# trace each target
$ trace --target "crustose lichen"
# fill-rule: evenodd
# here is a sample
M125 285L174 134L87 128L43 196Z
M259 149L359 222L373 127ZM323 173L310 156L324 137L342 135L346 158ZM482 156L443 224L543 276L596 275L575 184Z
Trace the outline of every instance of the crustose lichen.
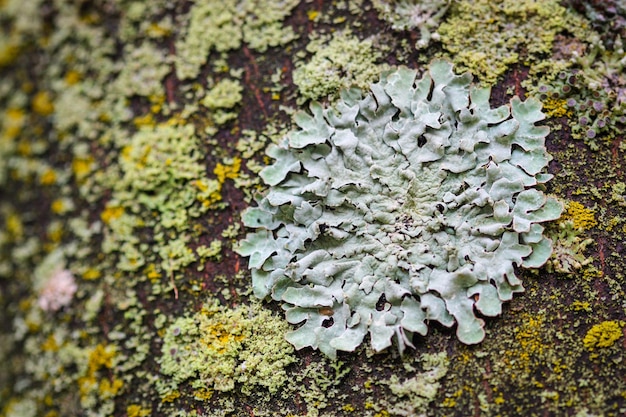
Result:
M437 60L420 80L415 71L403 67L386 74L365 93L355 89L344 92L338 104L328 110L312 102L310 114L303 112L294 116L298 128L267 152L276 161L260 173L270 190L242 215L246 226L257 229L239 244L238 253L249 258L254 291L257 296L282 301L288 322L301 325L286 338L298 348L309 346L335 357L336 350L353 351L369 332L373 349L382 351L395 339L400 350L412 345L413 333L427 334L429 320L448 326L457 325L456 335L463 343L479 343L484 337L484 322L476 315L495 316L501 313L501 303L524 289L513 266L539 267L551 254L551 245L539 223L558 218L563 207L536 188L552 177L544 172L550 159L544 144L548 128L534 125L543 118L538 101L513 98L510 104L493 109L489 105L489 89L473 87L470 74L455 75L450 63Z

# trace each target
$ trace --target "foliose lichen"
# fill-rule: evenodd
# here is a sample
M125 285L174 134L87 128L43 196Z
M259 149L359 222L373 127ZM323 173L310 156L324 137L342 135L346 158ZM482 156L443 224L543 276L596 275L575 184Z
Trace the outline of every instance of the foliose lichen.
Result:
M476 315L493 316L500 314L502 303L524 288L513 267L539 267L550 257L552 242L543 236L542 222L559 218L563 206L539 189L552 176L544 172L551 158L544 146L548 128L534 125L544 118L539 101L513 98L509 104L493 109L489 105L490 89L471 86L471 74L456 75L447 61L435 61L420 80L415 71L403 67L385 74L366 93L355 89L344 91L336 107L324 109L317 102L310 105L311 114L300 112L294 118L300 129L290 132L279 145L271 145L266 153L277 161L259 173L270 189L242 217L245 225L255 229L236 249L249 260L255 295L283 302L288 322L302 325L285 337L299 349L310 345L333 357L337 350L354 351L369 332L372 347L378 351L387 348L395 338L400 351L413 344L413 333L426 334L431 320L449 327L456 323L458 340L470 345L484 339L484 321Z

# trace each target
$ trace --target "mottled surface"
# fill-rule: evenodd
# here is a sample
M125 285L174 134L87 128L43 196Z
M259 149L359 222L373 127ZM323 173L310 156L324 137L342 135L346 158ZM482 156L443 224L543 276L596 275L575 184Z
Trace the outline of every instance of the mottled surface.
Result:
M356 416L623 415L626 411L625 319L626 147L624 143L624 2L488 1L451 1L444 13L415 7L416 1L262 1L0 0L0 362L0 416ZM307 348L296 352L283 338L289 327L278 303L259 304L253 295L246 261L231 250L245 234L240 215L263 187L257 173L272 161L264 151L292 128L291 115L313 98L331 106L341 87L368 85L382 69L403 65L422 73L436 56L454 61L456 67L471 69L477 83L492 86L491 106L498 107L516 95L541 99L551 132L545 142L553 158L547 170L555 176L545 190L566 205L564 217L546 227L555 244L555 256L539 271L516 270L526 290L504 306L500 317L486 319L484 341L471 347L458 342L452 330L432 323L428 337L415 336L402 358L392 348L376 354L365 346L332 360ZM61 294L52 304L48 295Z

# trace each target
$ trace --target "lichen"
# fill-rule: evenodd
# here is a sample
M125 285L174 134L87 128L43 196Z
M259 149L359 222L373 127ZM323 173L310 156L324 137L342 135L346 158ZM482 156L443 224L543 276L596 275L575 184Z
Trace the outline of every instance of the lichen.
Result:
M571 220L546 227L555 247L546 267L536 271L516 270L526 289L503 309L504 320L489 320L484 344L467 347L450 337L450 330L430 324L428 339L413 338L417 354L398 356L393 351L376 354L366 345L336 362L310 350L289 354L299 360L284 368L286 380L277 391L251 381L249 394L242 393L243 381L227 392L193 384L198 374L172 388L170 376L160 372L158 362L169 325L182 317L195 318L203 306L220 301L219 316L226 324L253 296L245 261L231 251L231 245L242 237L241 210L267 188L258 174L271 159L262 155L268 143L279 143L290 127L285 117L294 101L305 101L292 81L293 69L303 67L319 53L305 50L310 41L323 48L338 36L371 55L362 61L374 79L386 64L404 63L423 72L427 63L445 47L433 38L427 48L416 51L420 28L395 29L369 1L238 1L236 15L221 27L200 24L195 34L219 43L183 58L177 47L191 41L190 23L200 4L223 6L214 1L126 0L82 1L0 0L0 364L0 416L240 416L257 415L386 417L421 411L414 403L428 398L408 392L427 370L422 356L446 352L448 368L425 415L621 415L625 406L623 338L590 352L583 343L587 331L606 321L623 321L625 215L626 195L622 164L626 147L620 131L618 99L623 89L619 19L611 10L612 2L589 1L588 22L567 11L570 26L556 34L551 49L525 65L523 43L518 64L508 64L491 100L502 103L511 90L541 99L553 134L547 138L554 160L550 165L557 178L546 185L555 198L579 201L596 221L586 229L558 228ZM41 309L38 298L55 269L73 277L71 301L54 311ZM126 181L141 174L141 154L126 154L139 137L151 147L147 180L158 182L139 191ZM269 321L280 329L248 352L263 352L275 341L292 350L281 337L291 328L274 313ZM489 11L494 24L506 20L508 29L497 34L502 41L520 34L521 21L507 22L508 15L496 7ZM180 170L198 177L187 181L167 170L167 158L202 168ZM179 147L192 151L186 163L166 137L188 131L193 130ZM595 108L580 109L588 99L605 106L583 129L580 120ZM588 140L586 130L604 119L603 111L610 110L610 125ZM168 206L150 210L142 201L169 194ZM551 96L570 81L559 74L580 75L568 95ZM571 272L549 273L555 257L568 260ZM203 63L188 62L197 75L179 79L176 69L187 68L186 57ZM202 101L211 95L233 107L203 106ZM532 18L527 33L544 33L541 19ZM596 29L601 37L580 34L579 22ZM330 103L341 100L336 89L318 99ZM368 83L346 77L344 86L359 85L367 91ZM475 51L496 50L478 42L467 46ZM451 7L438 21L461 17ZM268 310L252 304L245 317ZM250 360L237 357L237 363L255 364L256 355ZM465 14L463 24L472 25L476 18ZM572 252L586 263L577 269ZM588 145L570 140L572 131ZM219 125L219 112L231 115ZM236 31L237 47L227 36ZM547 85L549 94L537 91ZM417 4L403 0L392 4ZM151 175L160 166L162 175ZM560 5L581 3L567 0Z
M171 70L171 66L166 57L166 53L151 42L145 42L138 46L132 45L127 45L124 51L128 64L124 66L117 77L112 89L119 94L130 97L136 95L145 97L156 96L161 96L165 95L162 80Z
M579 202L575 201L571 201L566 204L565 211L562 217L562 221L571 221L573 228L577 229L588 230L594 227L598 224L595 215L595 210L587 208Z
M288 325L271 313L257 305L226 309L214 303L205 304L200 312L192 316L176 319L166 330L160 359L161 373L170 378L159 388L163 392L168 393L176 390L181 383L188 383L194 388L221 391L232 391L237 383L243 393L249 394L257 387L262 387L274 393L287 381L286 367L297 360L292 355L293 349L282 337Z
M535 187L552 177L543 172L550 158L543 144L548 129L534 125L543 118L539 102L513 99L509 105L491 109L488 103L489 90L470 86L471 75L455 75L449 62L436 61L425 76L418 80L414 71L402 68L384 75L368 94L353 89L343 93L341 102L328 110L313 102L310 114L298 113L294 119L300 129L290 132L280 144L268 148L268 155L277 160L259 174L270 187L269 192L242 216L245 225L259 230L249 234L237 250L248 257L256 296L282 301L289 322L303 325L286 336L297 348L312 346L333 357L338 349L352 352L369 332L373 349L382 351L395 339L400 350L412 345L413 333L427 334L427 321L437 321L447 326L457 323L457 336L463 343L478 343L484 338L483 321L475 316L474 309L489 317L500 314L501 304L523 289L513 266L538 267L550 257L551 242L543 237L540 222L558 218L563 207L555 200L547 197Z
M342 88L358 87L364 89L387 67L379 62L382 55L374 47L372 40L361 40L347 32L337 32L330 36L324 36L312 39L307 46L307 51L312 54L310 58L296 63L296 67L293 73L293 82L299 89L300 101L313 100L320 100L328 96L336 98Z
M119 161L120 175L112 175L102 178L113 192L101 216L108 229L102 246L106 253L120 253L118 267L127 271L137 270L145 264L145 258L137 246L141 243L133 234L134 230L141 227L153 227L157 239L164 244L154 251L161 256L160 267L170 276L196 260L196 256L187 244L190 219L198 217L219 202L221 185L218 181L207 178L205 168L200 162L201 153L193 125L162 124L157 126L140 129L122 150ZM158 222L151 216L141 216L143 210L159 213ZM169 232L169 239L165 240L162 235Z
M590 257L585 256L585 250L595 241L590 238L585 238L581 236L582 228L576 228L573 221L564 219L559 221L556 227L548 231L547 234L554 243L554 246L552 255L546 264L546 270L550 272L556 272L566 274L571 274L579 270L584 266L589 264L594 260Z
M607 348L611 346L623 336L622 328L625 326L623 322L613 320L611 321L605 321L595 325L588 330L583 340L583 344L586 349L590 351L603 348Z
M418 49L423 49L429 45L431 39L438 40L440 36L436 31L443 17L446 13L451 3L451 0L440 0L424 2L413 0L374 0L373 5L383 19L389 22L394 30L413 30L418 29L420 33L420 37L414 46Z
M223 52L238 48L244 42L254 49L263 52L268 48L286 44L293 40L296 36L290 27L284 27L282 22L297 4L297 0L270 1L260 0L229 0L218 3L211 1L203 0L194 3L189 12L189 20L176 44L176 71L179 78L184 79L195 78L199 73L202 66L207 62L207 58L212 51Z
M405 416L422 414L428 409L429 405L434 399L438 392L441 386L441 381L446 375L448 368L448 359L446 353L444 352L437 354L423 354L420 358L424 370L416 375L401 382L397 375L392 375L389 382L389 388L394 395L402 399L395 402L389 410L393 415L400 415Z
M532 0L483 0L475 1L464 0L453 2L447 19L438 28L442 45L458 68L468 69L485 84L492 84L513 64L535 65L543 61L542 57L551 53L556 35L564 31L572 32L584 39L586 25L582 19L559 4L557 0L539 2Z
M623 75L625 63L623 41L618 35L611 50L607 50L596 33L588 37L588 44L583 44L580 50L569 51L570 58L560 70L558 65L548 69L539 82L525 83L531 94L543 100L550 100L561 103L561 108L552 112L554 117L566 116L573 137L586 143L594 150L598 150L602 144L607 144L622 132L626 124L626 80Z
M242 87L240 83L234 80L228 79L223 79L214 85L207 93L201 102L204 106L212 111L212 117L216 124L220 125L237 117L237 112L230 111L241 102L242 96Z

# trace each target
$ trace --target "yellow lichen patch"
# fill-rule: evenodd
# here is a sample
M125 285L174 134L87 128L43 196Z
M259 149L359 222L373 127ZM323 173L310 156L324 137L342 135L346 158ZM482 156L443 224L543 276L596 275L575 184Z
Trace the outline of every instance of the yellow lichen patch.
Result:
M511 378L515 380L521 376L529 374L534 363L544 353L545 347L542 337L544 324L544 315L539 315L523 314L521 318L523 323L515 329L515 343L513 348L505 351L503 357L503 363L509 370Z
M154 38L162 38L170 35L172 31L171 28L160 25L157 23L153 23L146 29L146 33L149 37Z
M519 329L516 335L516 339L519 343L522 351L522 355L531 355L544 353L543 352L544 347L540 335L544 320L543 316L533 316L529 314L524 316L524 324Z
M180 392L176 391L172 391L161 397L161 402L164 403L171 403L181 396Z
M152 114L148 112L148 114L134 118L133 121L134 125L138 128L146 126L155 126L156 123Z
M115 397L120 391L123 387L124 384L122 380L114 379L111 381L108 379L104 379L100 381L99 388L99 394L102 399L106 399Z
M12 213L8 215L5 221L5 228L9 235L13 237L15 241L16 240L21 240L23 236L24 232L23 228L23 224L20 217L16 213Z
M69 70L66 74L64 78L65 83L71 86L76 84L80 81L82 77L80 73L79 72L74 70Z
M100 278L102 273L98 270L94 268L88 268L82 275L83 279L88 280L95 280Z
M92 170L94 159L91 157L80 158L78 157L73 159L72 164L72 170L76 178L79 182L83 180Z
M124 208L119 206L107 206L102 212L100 216L101 220L106 224L108 225L109 224L114 220L120 217L121 217L124 212Z
M156 283L161 278L161 274L156 270L156 266L153 264L149 264L146 269L145 273L146 277L153 283Z
M16 59L19 54L19 49L20 51L19 45L11 44L7 44L9 45L4 45L0 46L0 67L6 66L12 63Z
M586 301L580 301L576 300L570 306L573 311L577 311L577 312L581 311L590 312L592 311L590 303Z
M209 207L217 202L221 201L222 197L220 193L221 191L221 184L217 181L205 179L202 179L191 182L200 192L197 196L198 201L202 202L204 207Z
M50 97L49 93L44 91L39 91L34 97L32 101L32 110L36 113L43 116L48 116L54 112L54 107Z
M549 97L543 101L543 108L545 112L548 117L561 117L565 116L570 117L573 112L568 108L566 99L553 98Z
M51 209L53 213L57 214L61 214L65 212L65 207L63 199L56 199L52 202L51 207Z
M151 415L153 411L149 408L145 408L140 405L134 404L127 406L126 411L127 417L146 417Z
M604 348L612 346L623 334L622 329L624 326L624 322L614 320L612 321L605 321L595 325L588 331L583 340L583 344L590 352L597 348Z
M17 151L19 155L24 156L30 156L32 153L32 147L30 142L24 140L20 140L17 145Z
M216 175L218 180L220 184L223 184L227 178L234 179L238 177L241 166L241 158L236 157L233 158L231 163L226 164L218 163L214 170L214 174Z
M116 353L115 346L111 345L107 346L103 344L99 344L89 353L88 373L93 374L102 368L111 368L113 359Z
M59 346L54 335L51 335L42 343L41 348L42 350L48 352L55 352L59 350Z
M47 229L47 234L48 238L52 244L49 249L54 249L55 245L61 242L64 232L63 225L59 222L51 222Z
M56 183L57 177L56 173L52 168L48 168L41 174L39 180L41 185L51 185Z
M573 223L575 229L582 229L587 230L597 225L597 222L595 218L595 211L587 208L579 202L571 201L567 203L566 211L561 218L563 222L564 221L571 220Z
M226 325L219 321L214 319L215 311L204 307L202 312L212 319L203 323L200 327L201 331L205 335L202 340L208 348L220 354L224 354L238 348L240 342L245 339L247 335L243 333L243 329L235 319Z
M18 108L10 108L5 112L5 116L3 120L4 128L3 137L6 139L13 139L18 136L22 129L24 124L25 118L25 114L23 110Z
M77 380L81 401L88 401L88 398L92 396L94 392L98 392L100 398L104 399L114 397L120 390L123 386L123 381L104 379L98 382L98 371L102 369L111 369L113 364L113 359L116 353L116 347L112 345L97 344L89 353L88 358L87 369L84 375Z
M153 95L149 96L149 100L151 104L150 110L152 114L158 114L161 110L165 102L166 98L164 95L160 94L158 95Z
M194 398L195 398L201 401L207 401L212 398L213 392L214 391L204 388L203 388L196 390L193 394Z

